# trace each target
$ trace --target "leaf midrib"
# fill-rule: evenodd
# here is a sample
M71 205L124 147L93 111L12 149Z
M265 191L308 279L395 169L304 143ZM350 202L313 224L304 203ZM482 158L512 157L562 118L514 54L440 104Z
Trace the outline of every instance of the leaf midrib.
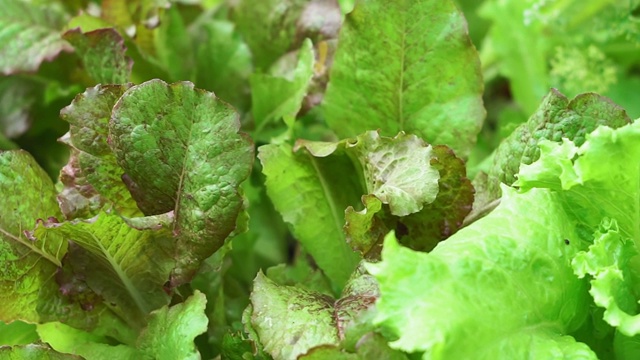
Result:
M338 212L338 208L329 185L317 163L317 159L313 156L311 154L307 153L311 163L318 177L322 190L325 195L326 202L329 206L333 220L334 225L336 228L336 232L344 239L343 226L344 218L341 218Z
M95 244L98 245L99 250L107 261L114 270L116 274L135 303L139 310L141 310L144 314L148 314L151 310L148 305L144 300L143 296L138 292L136 287L133 283L129 276L125 273L120 265L117 261L108 251L103 245L101 241L92 233L90 235Z
M21 236L16 236L12 234L0 226L0 234L1 234L18 243L28 248L32 251L51 262L58 267L62 267L61 261L54 256L39 248L34 245L36 244L29 242L31 241L26 240Z

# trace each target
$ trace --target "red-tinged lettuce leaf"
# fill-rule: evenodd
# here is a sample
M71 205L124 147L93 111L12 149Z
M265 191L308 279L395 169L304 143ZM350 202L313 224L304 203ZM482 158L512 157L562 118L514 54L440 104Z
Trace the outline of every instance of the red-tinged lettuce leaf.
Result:
M584 143L587 135L601 125L617 128L630 123L630 119L624 110L605 97L592 93L581 94L570 100L555 89L551 90L542 101L535 113L531 116L527 122L519 127L507 138L503 141L496 151L494 158L493 166L489 172L488 191L492 200L500 197L500 183L511 185L515 181L521 165L530 165L540 157L539 141L548 140L560 143L564 137L571 140L578 146Z
M336 360L367 360L374 359L397 360L409 360L408 356L400 351L395 350L390 348L386 340L382 335L375 333L368 333L359 340L353 352L348 352L339 347L326 345L314 348L302 356L298 357L299 360L325 360L329 359Z
M0 346L0 358L7 360L82 360L82 357L74 355L60 353L50 348L49 346L40 344L31 344L27 345L23 345L10 347L8 346Z
M252 97L252 111L257 131L258 132L268 124L278 121L287 116L295 117L301 108L303 99L306 95L313 73L313 68L314 58L312 44L310 40L306 40L303 44L298 53L298 61L290 76L286 77L273 74L252 74L250 78Z
M577 253L586 248L587 242L565 240L578 238L579 228L563 208L561 195L547 189L533 189L523 194L517 193L514 189L503 187L504 196L500 205L487 216L462 229L428 253L416 252L400 246L392 233L385 240L381 263L367 265L367 269L375 276L380 285L381 296L376 305L377 314L374 321L397 340L390 343L392 348L408 352L423 352L422 359L467 359L571 358L596 359L595 355L586 344L579 343L569 335L583 324L589 312L588 284L574 275L570 262Z
M140 230L130 227L120 216L103 212L88 221L78 220L72 222L40 224L32 233L33 237L50 241L72 240L67 255L64 260L69 266L74 274L82 275L82 279L90 289L111 305L111 309L126 321L133 329L143 327L145 317L149 312L169 303L169 298L164 287L175 264L173 257L174 251L174 241L171 232L162 228L155 230Z
M439 145L433 148L435 156L430 165L439 171L440 176L438 196L433 202L425 205L423 209L402 219L395 225L396 229L406 229L407 234L399 239L400 243L415 250L429 251L440 241L446 239L462 227L463 221L470 211L474 202L474 188L466 175L465 163L459 158L455 156L452 150L445 146Z
M0 293L0 320L6 322L21 320L36 322L40 319L37 309L39 303L49 301L40 294L58 289L52 278L67 250L67 242L60 239L34 239L27 236L26 232L34 227L38 219L63 218L55 198L55 189L50 179L29 154L23 151L0 152L0 193L4 195L0 199L0 285L3 289Z
M147 216L173 212L175 220L172 229L178 240L176 253L177 267L172 275L172 285L176 286L189 280L199 267L201 262L222 246L225 240L236 228L236 221L243 210L243 197L238 186L249 176L254 158L253 143L247 135L239 131L240 125L237 113L212 93L194 88L192 83L183 82L170 85L160 80L152 80L128 89L115 105L109 125L109 144L126 176L126 183L139 207Z
M485 115L482 100L483 85L478 55L468 36L465 19L452 1L403 0L399 1L370 0L359 2L347 17L340 33L338 45L323 106L327 123L342 138L351 137L372 129L380 129L383 135L390 136L402 131L418 135L429 143L449 145L461 158L466 158L475 141Z
M331 345L338 346L343 337L344 328L356 317L374 303L378 295L377 283L370 275L357 273L347 285L342 298L336 301L332 297L299 287L278 285L260 272L254 281L254 287L251 297L251 314L250 323L245 325L255 331L264 350L276 359L294 359L315 347L323 345Z
M338 143L329 143L298 141L297 148L304 148L315 156L332 158L346 155L359 165L354 171L363 178L365 193L361 199L364 209L357 212L352 205L346 208L344 230L351 247L370 259L379 259L382 240L389 231L395 229L402 244L417 250L427 251L432 249L438 242L447 238L459 229L473 202L473 187L467 178L463 161L455 156L449 148L443 145L432 147L416 136L401 134L393 138L382 137L376 132L371 131L352 139L348 139Z
M71 46L62 39L60 32L65 23L66 15L63 8L59 3L41 4L36 5L27 0L0 0L0 73L7 74L22 72L32 72L37 70L43 61L53 59L62 51L72 51Z
M294 235L331 281L338 293L343 287L360 260L358 255L349 248L342 228L344 224L344 209L351 204L358 203L358 196L362 191L355 177L345 175L353 173L353 165L347 157L325 158L315 157L306 151L294 152L290 145L286 144L277 145L271 144L260 147L258 156L263 166L263 172L266 176L266 190L276 209L291 227Z
M125 56L126 49L122 36L113 28L100 29L84 33L79 28L67 31L62 37L71 44L78 55L82 60L85 70L96 83L105 84L123 84L129 81L131 70L133 63L131 59Z
M265 0L258 2L250 0L240 0L232 9L231 17L250 49L254 59L254 63L258 69L266 70L281 56L291 49L294 45L297 22L308 0Z
M307 290L331 296L333 292L331 285L327 278L320 269L313 267L308 256L303 252L296 256L292 264L281 264L268 268L265 275L279 285L292 286L297 286Z
M117 163L116 158L107 144L109 130L108 125L112 109L116 102L131 85L97 85L76 96L73 102L61 111L61 118L70 124L69 136L65 136L62 140L72 148L71 155L69 162L61 171L60 180L64 186L57 199L68 220L79 217L91 217L106 205L113 206L116 210L124 215L131 216L141 215L140 211L121 178L125 171Z
M338 2L335 0L312 0L307 3L300 16L297 22L296 38L301 40L307 38L311 39L315 43L325 40L337 38L339 32L342 24L342 16Z

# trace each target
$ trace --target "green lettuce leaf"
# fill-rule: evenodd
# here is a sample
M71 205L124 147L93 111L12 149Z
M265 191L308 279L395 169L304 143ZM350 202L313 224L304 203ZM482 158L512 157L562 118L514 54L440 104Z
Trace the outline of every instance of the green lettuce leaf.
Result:
M85 69L94 81L103 85L110 84L123 84L128 82L133 64L132 60L125 55L126 49L122 36L113 28L100 29L84 33L79 28L67 31L62 37L71 44L82 61Z
M342 288L358 263L360 257L347 245L342 228L344 224L344 210L351 204L358 203L359 186L355 177L343 175L352 173L352 162L347 158L317 158L305 151L294 152L289 144L275 145L271 144L260 147L258 156L263 166L263 173L267 176L265 184L267 192L275 207L292 229L294 235L331 281L337 293Z
M212 93L193 88L193 84L185 82L170 85L160 80L153 80L128 89L118 101L113 110L109 126L109 144L125 174L123 178L138 206L147 216L172 212L175 219L172 230L178 237L176 257L178 264L172 275L172 285L176 286L190 279L202 261L223 245L224 241L236 227L236 220L243 209L243 198L238 187L249 175L254 160L253 143L247 135L239 131L238 115L225 103L216 98Z
M500 183L511 185L516 180L515 175L519 172L521 165L528 165L536 161L540 156L539 143L544 140L549 140L560 143L563 138L571 139L576 145L583 145L587 135L601 125L617 128L630 123L630 119L624 110L603 96L591 93L581 94L570 100L555 89L551 89L542 101L536 111L525 124L520 125L510 136L503 141L496 151L492 168L489 172L488 190L492 195L492 199L499 198Z
M566 139L562 144L547 142L540 143L541 154L538 162L522 167L515 184L526 190L532 187L545 187L561 191L563 204L575 223L582 229L582 239L595 232L595 242L588 252L576 257L574 265L577 274L581 276L590 275L592 279L592 294L597 305L603 307L605 320L624 334L630 336L640 333L636 314L638 287L638 259L635 255L638 251L638 244L634 243L639 234L638 225L640 218L640 177L636 171L640 154L640 123L636 122L619 128L600 127L587 136L587 140L580 146ZM602 219L613 219L611 223Z
M491 214L461 230L439 245L429 254L417 252L400 246L392 233L386 238L380 263L367 265L367 269L374 275L380 284L381 297L376 306L378 313L374 321L398 339L390 343L393 348L409 352L424 352L422 359L474 358L479 359L513 359L536 355L535 358L597 358L585 344L577 343L568 334L580 327L586 318L589 299L586 282L574 276L571 266L571 259L587 246L579 241L564 242L577 237L575 226L563 209L560 195L547 189L534 189L519 195L515 190L505 187L502 203Z
M250 93L248 79L253 69L251 58L251 53L247 45L241 37L233 23L228 21L217 19L212 19L201 24L193 30L198 34L193 37L196 44L196 84L200 87L214 92L217 96L240 110L245 110L249 107Z
M598 128L586 137L586 141L580 146L566 139L562 144L545 141L540 144L540 160L530 165L523 165L514 184L524 190L534 187L543 187L561 191L562 200L567 212L571 214L572 220L584 229L584 237L588 239L599 227L604 218L616 219L620 233L624 238L639 239L640 207L640 172L632 171L639 166L637 160L640 156L640 123L635 123L615 129L603 126Z
M57 3L41 4L36 5L26 0L0 0L0 7L0 61L0 72L6 75L21 72L35 72L43 61L52 60L62 51L71 51L72 47L62 39L60 32L65 23L66 14L61 4Z
M0 346L0 358L8 360L81 360L83 357L67 354L61 354L50 348L49 346L37 344L28 344L30 345L12 346L14 347L4 346Z
M485 115L481 95L483 89L478 56L468 36L464 17L452 1L429 2L414 0L393 1L371 0L357 3L355 9L347 16L339 37L339 43L324 100L324 111L328 125L342 138L355 136L367 130L380 129L383 135L394 135L401 131L418 135L431 144L447 144L462 158L467 157L479 131Z
M38 325L37 331L42 341L48 343L52 348L61 353L72 354L81 356L86 359L101 360L116 359L131 360L135 359L137 354L134 349L126 345L112 345L110 340L107 336L103 336L77 329L58 322L52 322Z
M0 308L0 320L6 322L17 320L23 320L36 323L40 317L37 310L39 303L49 301L40 295L48 290L56 292L57 286L51 279L67 250L67 242L60 239L33 239L28 236L28 231L34 227L38 219L63 218L55 198L55 189L48 175L41 169L27 152L21 150L0 152L0 193L4 194L0 201L2 212L0 219L0 283L5 291L0 292L0 301L4 304Z
M48 342L55 349L60 352L78 355L88 359L105 360L116 358L125 360L144 359L201 359L200 355L194 344L194 337L206 331L208 321L204 313L207 298L201 293L197 291L184 302L171 307L165 306L151 313L145 321L148 325L143 329L135 343L128 345L112 345L106 337L78 330L59 323L51 323L38 326L38 332L44 341Z
M3 305L0 311L0 320L7 322L18 320L35 323L49 321L62 321L79 328L107 332L123 342L131 338L130 332L119 318L92 291L88 290L81 280L65 275L68 246L67 238L43 236L37 237L31 231L37 222L40 229L45 221L50 224L55 223L62 215L55 199L55 190L50 179L28 154L22 151L0 152L0 189L3 194L14 194L3 198L0 208L6 210L0 218L0 246L2 250L0 281L6 289L1 295Z
M175 265L173 255L174 241L170 231L163 229L138 230L131 227L117 214L101 213L91 220L77 220L72 222L40 224L32 233L34 238L63 242L67 239L74 241L69 246L69 251L64 261L69 263L73 273L82 275L87 285L107 302L111 304L111 309L125 319L134 329L144 326L144 318L149 312L169 303L169 297L163 287L169 279L169 275Z
M150 314L147 328L141 333L136 346L145 357L156 359L174 359L197 360L201 358L194 342L195 337L206 331L208 322L205 312L207 298L201 293L197 291L185 301L170 307L166 306Z
M0 321L0 344L12 346L15 345L24 345L35 342L39 340L35 324L30 324L20 321L14 321L8 324Z
M572 262L575 274L581 278L590 275L591 281L591 287L590 292L595 300L595 304L605 309L603 319L616 328L623 334L627 336L633 336L640 333L640 316L631 314L635 313L637 302L633 290L633 278L631 274L630 261L638 252L632 239L622 237L615 221L604 220L594 237L594 242L587 251L578 253Z
M298 61L291 78L284 77L271 74L252 74L250 80L252 92L252 110L257 130L258 132L267 124L277 121L286 116L291 116L295 117L302 105L302 101L307 93L307 89L313 74L313 69L314 57L312 44L310 40L306 40L303 44L298 53Z

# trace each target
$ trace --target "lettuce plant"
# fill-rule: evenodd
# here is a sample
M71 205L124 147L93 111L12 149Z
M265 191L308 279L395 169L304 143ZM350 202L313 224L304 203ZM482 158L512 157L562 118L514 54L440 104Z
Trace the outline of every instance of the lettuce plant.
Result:
M303 359L636 359L639 355L640 250L640 129L637 102L637 2L578 1L328 0L62 1L0 0L0 311L0 357L10 359Z

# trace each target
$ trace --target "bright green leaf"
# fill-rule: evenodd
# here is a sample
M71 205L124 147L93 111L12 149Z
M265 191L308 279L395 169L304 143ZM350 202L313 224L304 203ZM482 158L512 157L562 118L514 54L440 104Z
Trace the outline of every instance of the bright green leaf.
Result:
M567 138L580 145L584 142L587 135L601 125L605 125L616 128L631 122L625 111L606 98L592 93L581 94L570 100L553 88L542 101L537 111L531 116L527 122L516 129L509 137L504 140L496 151L492 167L489 173L488 190L491 195L491 200L499 197L499 191L500 183L512 184L515 180L515 176L519 171L521 165L529 165L538 159L540 155L539 142L543 140L549 140L560 143L563 138Z
M202 293L195 291L195 293L182 303L169 307L164 307L150 314L148 326L141 334L137 345L140 352L147 358L161 360L172 360L176 359L197 360L201 358L199 353L194 344L195 337L206 331L208 321L205 314L206 298Z
M14 321L8 324L0 321L0 346L9 345L9 346L18 345L23 345L36 342L40 339L36 331L36 325L27 323L20 321Z
M540 144L540 159L530 165L522 165L515 184L524 190L534 187L544 187L562 191L562 200L567 212L571 213L574 221L582 226L586 232L585 237L590 238L604 218L616 219L622 237L634 239L640 238L640 202L640 172L636 170L639 164L637 160L640 156L640 122L614 129L602 126L586 136L586 141L579 147L567 139L561 144L545 141Z
M485 115L482 103L482 83L478 56L468 36L464 18L452 1L403 0L391 2L380 0L361 1L347 17L340 33L339 42L324 102L324 109L327 123L342 138L355 136L367 130L380 129L383 135L394 135L401 131L418 135L429 143L449 145L460 157L467 158Z
M77 355L81 356L86 359L99 360L119 359L124 360L132 360L139 358L134 349L125 345L120 345L114 346L109 344L109 340L104 336L100 336L74 328L58 322L52 322L38 325L38 332L43 342L47 343L58 352Z
M640 333L640 316L632 315L635 311L637 303L633 291L632 279L629 262L638 252L631 239L621 237L615 221L604 221L594 235L594 242L587 251L578 253L572 262L574 271L578 277L582 278L586 275L590 275L592 279L590 292L597 305L605 309L604 318L608 323L615 327L626 336L633 336Z
M392 234L386 238L382 254L383 262L366 266L380 283L381 297L376 304L378 315L375 321L398 338L390 346L408 352L424 352L423 359L449 358L502 359L524 358L530 354L540 354L540 358L568 358L581 356L595 358L586 345L578 343L566 335L577 329L583 322L587 313L588 297L586 283L573 275L570 262L574 255L585 246L577 240L567 245L563 239L576 239L576 229L562 208L559 195L546 189L534 189L522 195L505 187L503 199L499 207L482 219L461 230L439 245L429 254L417 252L401 247Z
M359 261L359 256L348 247L342 228L344 224L344 211L349 205L357 203L361 190L353 176L344 176L352 172L352 163L347 157L334 159L315 157L306 151L294 152L289 144L261 146L259 150L259 157L263 167L263 172L266 176L266 191L284 220L292 226L294 236L298 239L331 281L337 290L342 288Z
M298 53L298 62L291 79L267 74L253 74L250 79L252 92L252 110L257 130L258 131L268 124L278 121L286 116L296 116L302 105L303 99L307 93L307 89L313 74L313 66L314 60L312 42L307 39L303 44Z
M238 216L243 209L243 200L238 187L249 175L254 157L252 140L245 134L240 132L238 115L225 103L216 98L212 93L194 88L192 84L185 82L169 85L159 79L129 88L114 107L110 123L110 146L124 171L127 185L139 207L146 215L154 215L174 211L173 233L178 236L177 253L178 267L172 275L172 284L177 285L191 278L202 261L223 245L224 241L235 228Z

